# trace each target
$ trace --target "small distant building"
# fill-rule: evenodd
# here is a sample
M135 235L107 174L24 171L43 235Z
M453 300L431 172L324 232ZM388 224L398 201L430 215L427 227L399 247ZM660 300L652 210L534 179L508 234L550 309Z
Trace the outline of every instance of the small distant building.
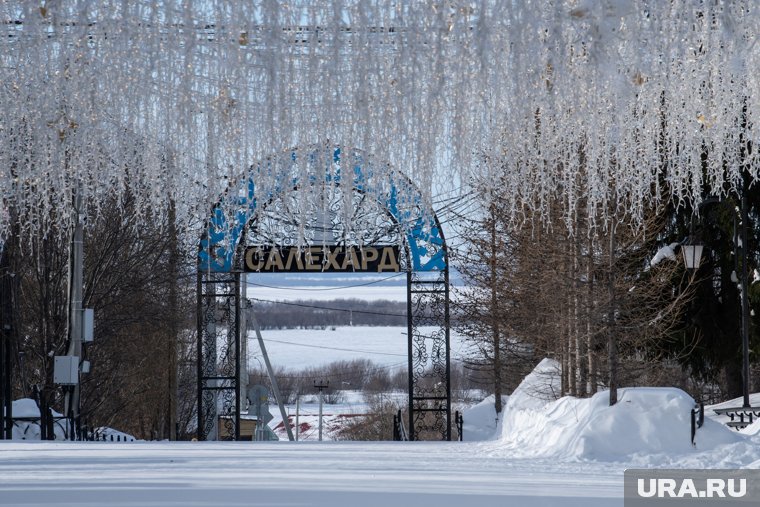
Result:
M252 441L258 425L257 416L245 414L240 414L240 436L239 440L246 441ZM230 423L233 416L221 415L218 420L219 436L219 440L234 440L234 426ZM278 441L279 437L275 434L269 426L264 424L264 440L269 441Z

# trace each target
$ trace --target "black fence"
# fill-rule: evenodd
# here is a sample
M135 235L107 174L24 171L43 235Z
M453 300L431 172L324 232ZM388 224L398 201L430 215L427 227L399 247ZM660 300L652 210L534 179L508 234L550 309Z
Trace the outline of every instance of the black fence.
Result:
M691 410L691 441L692 445L695 445L696 430L702 426L704 422L704 404L700 403Z
M401 410L398 410L397 414L394 414L393 425L393 441L408 441L409 439L403 421L402 414Z

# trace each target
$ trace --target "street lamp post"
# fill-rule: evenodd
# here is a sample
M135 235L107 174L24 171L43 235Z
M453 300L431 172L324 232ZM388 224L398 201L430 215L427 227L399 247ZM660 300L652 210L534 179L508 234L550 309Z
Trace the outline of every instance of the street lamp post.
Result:
M741 248L741 264L739 277L741 298L741 315L742 361L742 376L743 408L751 407L749 396L749 380L750 376L749 367L749 308L747 251L748 245L747 230L748 216L746 196L742 195L739 209L731 208L734 213L734 231L733 236L734 242L735 272L739 262L739 252ZM703 245L693 243L690 236L689 243L681 246L683 256L686 267L691 270L698 268L703 250ZM717 198L707 198L698 206L722 202Z
M4 243L0 242L0 440L12 440L13 430L12 397L12 376L13 370L12 343L14 318L12 298L13 292L14 275L12 269L8 241Z
M741 246L742 256L740 281L741 279L742 333L742 339L743 361L742 371L743 379L743 408L750 407L749 394L749 378L750 374L749 367L749 308L747 252L748 248L747 229L748 217L746 197L742 194L741 203ZM735 247L738 248L738 244L735 240ZM736 227L734 233L736 240Z
M329 388L329 381L325 382L326 381L314 381L314 388L318 390L319 394L319 413L318 436L318 440L322 442L323 430L323 390Z
M703 252L703 245L697 244L685 244L681 246L682 254L686 268L690 270L694 270L698 269L701 261L701 257Z

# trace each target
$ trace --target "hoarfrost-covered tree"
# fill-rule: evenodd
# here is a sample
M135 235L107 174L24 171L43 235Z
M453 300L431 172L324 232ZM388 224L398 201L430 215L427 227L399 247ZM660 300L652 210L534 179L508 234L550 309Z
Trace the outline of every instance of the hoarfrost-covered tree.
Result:
M326 142L361 148L414 180L428 200L437 186L455 187L481 169L472 156L498 146L520 165L509 174L502 189L512 214L528 208L546 217L553 195L583 167L588 203L579 213L606 221L613 195L636 222L643 219L646 202L701 201L705 192L723 194L739 188L743 167L757 179L756 149L745 160L739 155L744 144L759 137L760 83L754 73L760 54L753 49L760 17L751 0L706 2L686 0L625 2L609 0L418 2L336 0L322 3L210 0L206 2L85 0L38 3L12 0L0 5L3 36L0 40L0 186L3 190L0 236L7 236L11 221L20 223L20 234L45 231L68 213L73 192L78 191L95 211L106 196L133 193L139 208L153 210L147 221L164 215L173 197L181 224L204 215L226 188L252 166L267 165L256 183L257 197L265 197L276 188L280 164L296 164L305 175L317 161L267 156ZM571 186L564 185L564 205L570 213L578 207ZM706 149L710 155L705 172L700 161Z

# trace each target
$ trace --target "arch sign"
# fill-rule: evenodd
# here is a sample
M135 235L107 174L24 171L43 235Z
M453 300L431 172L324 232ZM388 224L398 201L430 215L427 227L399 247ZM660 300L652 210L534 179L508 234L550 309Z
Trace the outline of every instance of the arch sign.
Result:
M241 403L246 373L241 371L241 336L245 328L245 274L267 272L346 272L407 273L407 292L409 392L407 434L411 440L451 440L450 365L449 340L449 271L445 240L435 213L426 205L414 183L385 164L378 164L360 150L336 146L316 146L291 150L252 167L235 186L229 188L212 211L198 249L198 439L239 439Z
M400 249L398 245L358 247L354 246L325 245L302 248L295 246L282 248L274 247L253 246L245 248L243 271L248 272L358 272L389 273L401 271L399 262Z

